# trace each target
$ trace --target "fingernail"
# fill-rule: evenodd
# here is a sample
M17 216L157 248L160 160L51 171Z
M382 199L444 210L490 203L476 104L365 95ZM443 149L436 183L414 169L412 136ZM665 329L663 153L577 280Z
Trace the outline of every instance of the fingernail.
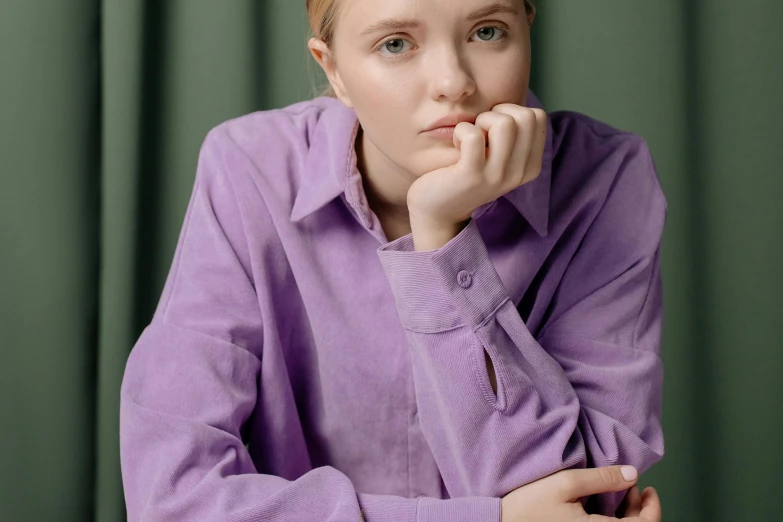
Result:
M626 481L631 481L637 478L638 473L635 467L631 466L622 466L620 469L622 475Z

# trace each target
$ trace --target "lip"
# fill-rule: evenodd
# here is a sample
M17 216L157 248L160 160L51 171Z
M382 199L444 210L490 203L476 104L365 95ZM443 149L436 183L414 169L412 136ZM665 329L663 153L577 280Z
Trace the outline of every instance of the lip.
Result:
M455 127L459 123L464 122L475 123L477 116L466 113L460 113L456 114L448 115L438 120L422 132L426 132L445 127Z

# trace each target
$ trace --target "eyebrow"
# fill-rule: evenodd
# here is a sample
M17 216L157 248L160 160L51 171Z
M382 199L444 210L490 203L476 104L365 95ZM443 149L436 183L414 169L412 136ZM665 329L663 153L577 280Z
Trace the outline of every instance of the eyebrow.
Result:
M416 28L421 25L416 19L387 19L374 24L365 29L361 34L362 36L383 30L386 31L394 31L406 28ZM476 9L467 16L466 20L470 21L482 18L496 14L505 13L519 16L519 11L515 8L511 6L503 4L495 3Z

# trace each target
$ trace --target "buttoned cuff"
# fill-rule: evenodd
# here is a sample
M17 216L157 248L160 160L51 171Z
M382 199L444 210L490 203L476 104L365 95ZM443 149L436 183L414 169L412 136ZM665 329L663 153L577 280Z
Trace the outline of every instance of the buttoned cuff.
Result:
M417 522L501 522L501 498L489 497L467 497L447 499L439 499L423 497L418 500Z
M465 325L476 328L502 304L508 299L508 294L492 263L474 217L459 234L438 250L415 252L412 233L380 247L377 252L391 287L402 324L408 330L429 333L443 331Z

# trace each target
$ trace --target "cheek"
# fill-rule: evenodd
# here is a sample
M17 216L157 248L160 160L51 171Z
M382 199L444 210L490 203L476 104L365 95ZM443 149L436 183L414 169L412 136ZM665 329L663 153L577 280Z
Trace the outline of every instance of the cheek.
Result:
M497 60L488 60L478 65L482 73L476 77L480 79L477 83L477 89L483 94L483 98L491 100L498 100L494 103L508 102L523 104L525 99L529 81L530 71L530 62L528 57L524 52L520 51L501 57Z
M410 109L416 94L416 76L411 68L404 65L384 63L382 59L377 57L364 57L361 59L357 59L349 74L350 89L352 98L361 99L361 103L366 107L392 111Z

